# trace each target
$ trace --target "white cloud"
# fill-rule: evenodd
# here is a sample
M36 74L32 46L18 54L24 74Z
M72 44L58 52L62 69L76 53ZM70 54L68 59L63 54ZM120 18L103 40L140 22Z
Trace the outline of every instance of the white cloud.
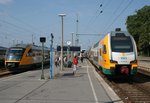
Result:
M5 4L3 5L11 3L13 0L0 0L0 4Z

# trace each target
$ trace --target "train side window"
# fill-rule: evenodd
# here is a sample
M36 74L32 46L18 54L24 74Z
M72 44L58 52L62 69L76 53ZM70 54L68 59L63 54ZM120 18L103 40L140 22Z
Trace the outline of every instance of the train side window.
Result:
M37 55L37 51L38 50L34 49L32 51L32 56L36 56Z
M31 48L27 54L28 57L31 57L32 55L32 51Z
M103 45L103 52L105 55L107 51L106 50L106 45Z
M99 51L101 57L101 47L100 49L100 53Z

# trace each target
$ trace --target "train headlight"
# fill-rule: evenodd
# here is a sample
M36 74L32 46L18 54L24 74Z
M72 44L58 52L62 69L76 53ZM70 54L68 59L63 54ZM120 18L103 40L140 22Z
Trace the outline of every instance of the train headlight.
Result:
M119 63L117 61L111 60L110 59L110 63Z
M129 62L133 64L134 62L134 64L137 63L137 60L132 60L134 61Z

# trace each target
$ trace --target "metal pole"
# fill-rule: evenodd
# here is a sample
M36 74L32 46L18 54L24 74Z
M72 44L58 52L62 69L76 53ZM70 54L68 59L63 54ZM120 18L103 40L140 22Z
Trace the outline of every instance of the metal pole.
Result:
M63 20L63 16L61 17L62 21L62 35L61 46L61 70L63 70L63 52L64 40L64 30L63 29L64 29L63 25L64 21Z
M41 79L45 79L44 74L43 63L44 65L44 43L42 41L42 70Z
M52 69L53 60L52 62L53 58L52 60L53 56L53 52L52 48L53 44L53 34L51 32L51 38L50 51L50 79L52 79L53 69L52 71L53 67Z
M66 60L70 61L70 54L71 56L70 51L70 45L68 45L68 59Z
M72 47L74 45L73 42L74 42L73 39L73 34L75 33L72 33Z
M67 63L69 60L69 44L67 47Z
M80 45L79 44L79 36L77 35L78 33L78 25L79 21L78 18L78 14L77 14L76 27L76 46Z
M33 33L32 36L32 44L34 44L33 41Z
M63 17L66 15L64 14L59 14L60 18L61 16L62 24L62 34L61 47L61 70L63 70Z
M63 16L61 16L62 22L62 34L61 47L61 70L63 70Z
M52 42L50 45L50 79L52 79Z
M75 33L72 33L72 48L74 45L73 41L74 43L73 34ZM71 60L73 60L73 49L71 52Z

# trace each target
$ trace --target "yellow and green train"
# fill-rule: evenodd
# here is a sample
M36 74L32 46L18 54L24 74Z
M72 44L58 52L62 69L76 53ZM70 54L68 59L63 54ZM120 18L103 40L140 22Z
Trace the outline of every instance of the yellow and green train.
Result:
M136 44L133 37L126 31L121 31L121 29L116 29L116 31L111 31L110 33L106 34L104 38L96 43L92 48L91 47L90 53L93 63L97 65L102 72L107 75L120 75L124 74L131 75L135 75L137 72L137 65L138 67L137 60L137 51Z
M42 59L42 48L41 46L37 46L32 44L16 44L16 45L9 48L8 49L6 53L5 62L5 67L11 71L21 71L27 69L32 69L32 67L35 67L41 65ZM49 63L50 59L50 50L48 48L44 47L44 64Z

